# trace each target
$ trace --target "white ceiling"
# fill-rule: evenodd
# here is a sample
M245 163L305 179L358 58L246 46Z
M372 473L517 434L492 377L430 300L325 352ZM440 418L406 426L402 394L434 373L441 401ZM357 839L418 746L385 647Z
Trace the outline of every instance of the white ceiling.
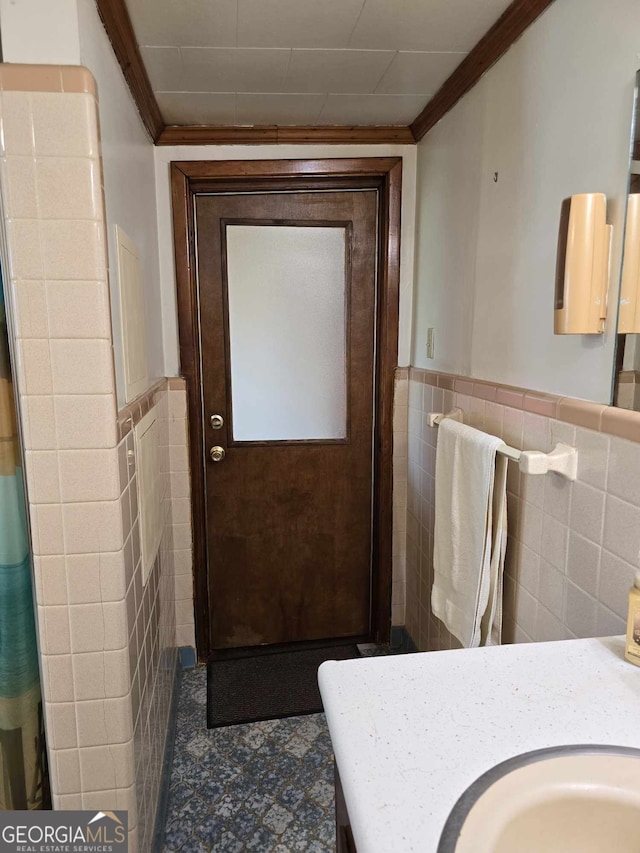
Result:
M510 0L126 0L142 55L166 124L256 125L381 125L410 123L464 57L510 4Z

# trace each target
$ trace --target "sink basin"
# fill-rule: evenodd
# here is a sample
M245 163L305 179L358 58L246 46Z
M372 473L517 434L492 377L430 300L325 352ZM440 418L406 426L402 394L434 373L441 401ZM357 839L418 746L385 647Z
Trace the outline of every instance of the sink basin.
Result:
M640 750L613 746L582 745L549 748L523 754L497 765L474 782L457 801L445 825L438 847L438 853L615 853L640 853Z

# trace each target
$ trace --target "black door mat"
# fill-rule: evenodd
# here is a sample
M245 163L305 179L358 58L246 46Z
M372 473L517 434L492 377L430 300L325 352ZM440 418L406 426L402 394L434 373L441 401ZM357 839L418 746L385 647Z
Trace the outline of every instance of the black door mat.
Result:
M281 650L277 651L249 650L217 654L209 661L207 671L207 727L212 728L322 712L323 708L317 681L317 670L325 660L346 660L360 657L357 645L351 644L320 646L298 650Z

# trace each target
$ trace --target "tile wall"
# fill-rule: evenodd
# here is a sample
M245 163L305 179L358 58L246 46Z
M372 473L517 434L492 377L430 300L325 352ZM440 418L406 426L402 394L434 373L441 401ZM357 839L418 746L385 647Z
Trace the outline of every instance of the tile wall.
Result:
M174 573L176 625L176 643L178 647L195 647L192 526L191 521L191 488L189 468L187 408L186 382L182 379L169 379L169 426L168 430L171 502L171 537L172 561Z
M408 428L408 406L409 368L396 368L394 393L393 454L393 541L392 578L392 626L403 626L405 621L406 585L407 498Z
M166 547L173 574L175 607L176 646L195 647L192 528L188 447L187 398L185 379L178 377L161 381L131 404L120 410L118 417L119 434L122 439L147 412L159 393L166 391L167 399L166 434L166 457L163 472L167 474L167 485L168 509L165 521L168 531Z
M43 688L54 807L59 808L129 809L130 850L150 850L176 652L176 614L180 620L182 641L189 643L188 585L174 573L174 554L182 577L187 571L191 544L183 498L189 492L186 468L185 396L183 383L163 380L117 420L105 239L104 206L95 84L87 70L75 67L0 65L0 182L7 265L5 275L15 339L16 375L28 491ZM165 527L160 552L149 581L142 588L139 566L138 511L130 429L135 416L154 403L161 412ZM174 594L179 586L182 605L177 613Z
M174 584L172 552L172 511L169 433L171 421L169 388L166 381L161 381L136 403L120 414L118 421L119 431L122 436L118 446L118 457L123 531L131 711L134 743L134 773L138 819L139 850L151 850L158 797L176 662ZM133 428L145 411L153 408L157 410L160 475L159 484L164 527L158 553L145 585L143 584L140 539L140 524Z
M437 429L427 426L427 412L446 412L458 405L465 413L465 423L502 437L507 443L518 448L549 451L559 442L576 446L579 453L578 481L570 482L554 474L542 476L523 475L510 462L508 481L508 514L509 538L506 561L504 614L505 642L524 642L624 633L628 591L639 563L640 534L640 415L594 404L499 387L490 384L411 368L409 377L408 430L406 597L406 628L420 649L427 650L455 647L458 643L431 614L435 468Z

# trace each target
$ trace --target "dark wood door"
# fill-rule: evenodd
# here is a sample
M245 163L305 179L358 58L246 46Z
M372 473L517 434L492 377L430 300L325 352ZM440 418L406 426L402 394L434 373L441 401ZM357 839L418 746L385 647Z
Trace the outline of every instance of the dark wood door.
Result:
M345 192L338 191L241 195L197 195L195 208L202 366L203 434L211 649L370 635L371 611L372 518L375 357L377 194L373 191ZM278 309L268 300L288 300L280 291L271 246L290 236L321 247L312 260L288 277L295 281L296 274L307 296L308 311L296 321L278 322ZM312 352L287 360L286 336L295 336L301 350L324 327L331 330L326 347L343 340L343 371L335 369L336 376L316 378ZM330 424L306 424L288 434L270 424L269 407L282 420L291 403L292 421L305 421L304 400L323 417L323 383L333 387L332 395L345 394ZM343 259L321 275L314 268L326 240ZM332 321L323 302L323 293L314 293L317 288L337 287L340 314ZM241 353L241 347L251 349L251 328L262 343L262 350ZM276 370L264 372L277 349L284 353ZM224 459L213 463L209 451L216 446L224 449ZM219 414L225 423L215 430L209 418ZM246 258L260 252L260 245L269 247L252 265ZM265 389L273 380L275 390L264 399ZM342 281L327 280L332 268ZM326 351L317 360L333 362ZM269 308L261 318L260 304Z

